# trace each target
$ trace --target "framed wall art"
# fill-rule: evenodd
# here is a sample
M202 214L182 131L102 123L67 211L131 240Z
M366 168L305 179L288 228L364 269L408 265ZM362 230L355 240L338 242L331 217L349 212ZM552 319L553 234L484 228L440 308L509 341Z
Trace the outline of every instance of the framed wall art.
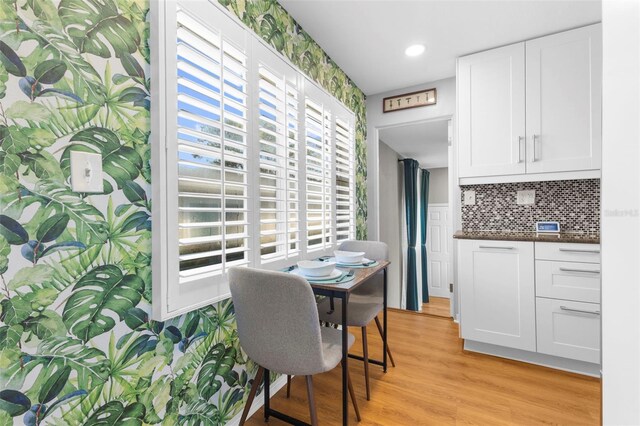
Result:
M383 113L431 105L437 104L437 93L435 88L419 91L383 98Z

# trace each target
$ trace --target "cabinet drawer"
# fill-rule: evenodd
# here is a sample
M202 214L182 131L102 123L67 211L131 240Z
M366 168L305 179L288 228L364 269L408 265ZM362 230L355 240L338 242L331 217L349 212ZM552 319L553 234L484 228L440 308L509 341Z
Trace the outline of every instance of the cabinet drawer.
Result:
M594 303L600 303L600 284L601 280L599 264L588 264L573 262L561 262L541 260L536 260L536 297L542 297Z
M541 353L594 363L600 363L600 305L596 304L541 298L536 298L537 336L537 351Z
M535 259L570 262L600 263L600 244L581 244L557 243L535 242Z

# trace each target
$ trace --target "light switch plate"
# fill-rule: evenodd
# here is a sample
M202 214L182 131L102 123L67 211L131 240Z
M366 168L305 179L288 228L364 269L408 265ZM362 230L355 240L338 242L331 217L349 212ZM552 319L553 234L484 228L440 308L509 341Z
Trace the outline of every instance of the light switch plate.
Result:
M102 157L100 154L77 151L71 151L70 157L71 163L71 177L72 189L74 192L93 193L102 193L104 189L102 167Z
M521 191L517 191L517 204L520 205L530 205L535 203L535 190L519 190Z
M475 191L471 190L468 190L464 191L464 205L474 205L476 204L475 197Z

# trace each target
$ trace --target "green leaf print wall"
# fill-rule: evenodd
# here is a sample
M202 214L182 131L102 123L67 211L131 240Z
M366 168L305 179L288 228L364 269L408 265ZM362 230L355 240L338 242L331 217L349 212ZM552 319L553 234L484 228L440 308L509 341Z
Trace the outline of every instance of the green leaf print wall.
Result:
M227 300L163 323L150 320L151 286L150 112L148 0L0 0L0 425L185 424L223 425L242 410L256 368L239 348L232 302ZM366 197L365 96L276 1L220 0L221 4L356 113L357 189L357 237L366 239ZM103 154L104 194L75 194L70 187L70 152L76 150Z

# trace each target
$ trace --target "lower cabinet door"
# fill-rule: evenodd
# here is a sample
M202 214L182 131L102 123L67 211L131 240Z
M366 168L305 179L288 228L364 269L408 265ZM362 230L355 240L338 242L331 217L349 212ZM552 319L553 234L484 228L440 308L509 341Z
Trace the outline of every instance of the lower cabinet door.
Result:
M588 303L542 298L536 298L537 333L537 351L541 353L594 363L600 363L600 348L601 344L600 329L600 304Z
M460 294L461 335L465 339L536 352L534 265L533 242L496 241L460 240L458 271Z

